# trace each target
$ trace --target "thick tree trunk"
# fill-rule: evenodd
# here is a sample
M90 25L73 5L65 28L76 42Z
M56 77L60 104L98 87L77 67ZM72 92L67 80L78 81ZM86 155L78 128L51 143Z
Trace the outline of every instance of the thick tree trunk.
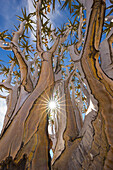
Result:
M25 167L28 168L35 170L38 169L49 169L49 161L48 156L49 148L49 141L47 129L48 129L47 110L47 100L49 103L49 97L51 96L54 85L53 73L52 66L51 56L45 53L44 52L43 56L45 60L42 62L42 66L39 80L37 85L33 92L27 98L17 112L9 126L3 134L0 140L0 162L11 156L14 161L15 164L18 164L23 157L23 155L26 155L26 163ZM52 54L50 53L48 54L50 55ZM0 168L3 169L3 167Z
M64 169L69 170L69 169L73 170L84 169L113 169L113 133L112 120L113 114L112 116L113 110L113 89L111 81L102 71L99 65L98 60L98 52L99 44L101 37L102 30L104 17L105 6L105 2L98 0L94 0L89 21L84 47L82 53L82 66L87 80L92 93L98 102L98 113L95 111L90 112L86 117L80 136L80 138L74 140L70 148L66 148L60 157L56 161L53 166L53 169ZM110 148L108 147L110 143Z
M62 128L63 132L62 135L62 139L64 139L65 143L64 147L61 153L60 154L62 155L58 155L57 154L56 152L54 157L53 155L53 158L54 162L52 161L53 166L51 167L54 169L66 169L66 170L70 168L71 170L71 168L68 164L68 160L70 156L72 149L71 151L73 144L73 142L76 138L77 140L78 134L78 129L76 121L76 117L74 111L74 110L70 96L69 87L68 88L70 76L68 79L64 81L64 87L65 103L65 112L66 112L64 116L66 116L66 124L63 125L65 125L65 129ZM58 144L60 143L57 143L56 146L56 148L58 148ZM64 123L63 119L62 122L59 123L63 124ZM58 150L56 150L54 151L59 153ZM59 114L63 114L62 112L63 112L62 110L61 113ZM78 139L77 142L79 141ZM56 154L57 156L56 158ZM64 118L65 120L65 117Z
M98 112L102 114L102 115L105 120L105 125L104 129L106 133L108 141L109 145L110 143L110 148L105 160L104 170L105 169L112 169L113 167L113 125L112 121L113 113L113 85L111 81L103 72L100 67L98 60L99 55L98 54L98 49L101 36L102 29L104 16L105 5L103 1L95 1L91 15L90 20L87 37L86 40L85 45L82 56L82 63L83 69L84 71L93 95L94 95L98 102L99 106L99 110Z

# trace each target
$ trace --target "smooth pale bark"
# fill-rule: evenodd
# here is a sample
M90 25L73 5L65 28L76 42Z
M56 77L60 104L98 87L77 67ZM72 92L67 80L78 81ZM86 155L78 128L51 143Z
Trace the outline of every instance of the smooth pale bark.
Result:
M72 90L72 103L74 110L76 119L77 127L80 134L81 129L83 125L83 120L82 115L77 105L77 102L75 100L75 87L73 83L74 82L71 82Z
M16 84L13 88L13 90L10 90L10 93L7 97L7 110L4 120L4 122L1 134L2 136L2 134L10 121L11 116L12 116L14 110L17 103L18 95L18 85Z
M59 88L59 101L60 107L57 112L58 116L58 130L56 134L56 138L57 140L55 148L53 152L54 154L52 159L52 163L51 161L52 165L56 160L62 153L65 148L64 133L64 132L66 128L66 106L65 99L66 95L65 97L64 86L64 82L61 82L58 88Z
M67 116L66 114L67 120L66 129L64 134L64 138L66 143L66 147L68 147L73 140L77 138L78 134L78 130L76 122L76 118L75 115L74 110L70 96L70 93L68 85L69 85L69 81L70 77L65 81L64 85L64 89L66 97L66 110Z
M66 76L65 80L61 80L61 69L60 62L55 62L56 64L55 71L56 69L55 76L56 79L56 74L57 74L56 85L55 87L58 88L59 94L58 103L59 101L60 107L58 110L58 132L56 133L57 141L52 160L52 166L62 154L63 153L68 154L64 151L66 151L66 148L70 147L72 141L76 138L77 138L78 134L78 129L76 119L76 115L74 111L74 110L70 96L69 85L71 79L75 71L74 69L70 74L68 69L66 66L66 72L68 76L68 79Z
M55 169L63 169L68 168L68 169L71 167L66 166L66 162L68 161L69 153L68 153L72 145L74 140L78 137L78 130L77 126L75 113L74 110L70 96L69 87L69 81L73 72L72 72L67 79L67 80L64 81L64 85L63 89L64 91L63 98L61 99L65 99L65 103L64 101L65 107L64 105L65 109L66 110L62 109L60 115L62 116L59 117L64 117L64 130L63 128L61 129L63 123L63 119L60 120L59 124L60 132L58 132L58 134L61 138L63 137L65 143L63 150L60 150L60 153L58 149L59 148L61 147L57 145L61 143L59 142L56 145L56 147L55 154L52 161L52 168ZM61 133L64 136L60 136ZM62 104L61 103L61 108L62 108ZM66 119L65 121L65 117L66 115ZM66 120L66 125L65 123ZM57 140L59 141L61 140ZM63 114L64 113L66 114Z

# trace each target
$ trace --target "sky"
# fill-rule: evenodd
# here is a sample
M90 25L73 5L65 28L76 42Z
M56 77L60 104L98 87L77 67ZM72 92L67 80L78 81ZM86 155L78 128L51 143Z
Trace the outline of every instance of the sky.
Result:
M32 0L0 0L0 32L1 32L7 29L10 31L8 32L12 32L14 27L12 26L15 25L19 25L19 21L17 19L16 15L22 16L21 15L21 9L22 7L26 7L28 11L29 12L33 12L33 7L31 1ZM70 17L69 10L68 12L67 7L64 11L62 10L58 10L60 9L58 4L57 3L55 13L49 14L48 16L50 19L53 26L54 28L57 24L58 27L61 26L62 22L67 22L67 17ZM6 112L6 103L4 99L0 99L0 131L1 131L3 123L4 116ZM4 50L0 49L0 59L2 59L7 62L3 64L7 64L8 60L7 54L9 53ZM109 1L110 0L107 0L107 5L110 4ZM1 82L2 78L0 75L0 80Z

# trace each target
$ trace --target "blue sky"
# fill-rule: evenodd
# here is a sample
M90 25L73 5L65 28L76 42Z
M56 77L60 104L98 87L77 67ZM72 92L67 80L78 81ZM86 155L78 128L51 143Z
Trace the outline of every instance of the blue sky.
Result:
M23 5L24 7L27 2L27 0L7 0L3 1L5 0L0 0L0 22L1 22L0 26L0 30L2 30L7 29L12 30L13 26L12 28L12 25L18 23L18 21L16 21L16 15L19 15L21 11L21 8Z
M0 32L4 31L4 30L8 29L10 33L13 31L13 25L19 25L19 21L17 19L16 15L21 15L21 7L25 7L29 10L27 11L33 12L33 8L31 2L31 0L0 0ZM70 17L69 10L67 10L67 7L64 11L58 10L60 9L58 3L56 6L56 12L52 14L49 14L49 16L54 27L57 26L61 26L62 22L67 22L67 17ZM0 131L2 126L5 110L6 112L6 106L5 101L4 99L0 99ZM5 51L1 49L0 50L0 59L2 59L8 62L8 59L7 54L9 54L10 53ZM107 0L107 5L110 4L109 1L110 0ZM1 82L1 78L0 76L0 80Z

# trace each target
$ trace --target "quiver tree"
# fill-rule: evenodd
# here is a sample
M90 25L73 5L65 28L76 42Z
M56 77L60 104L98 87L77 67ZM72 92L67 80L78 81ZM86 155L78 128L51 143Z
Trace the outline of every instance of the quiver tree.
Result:
M113 40L113 30L108 28L104 22L106 4L104 0L100 0L84 1L80 0L76 2L72 2L72 7L71 12L80 16L76 23L77 18L75 15L74 23L70 22L67 27L60 30L52 30L48 25L48 18L45 24L41 15L45 16L42 10L50 12L50 2L40 1L33 3L36 10L37 11L26 16L26 10L22 11L24 18L20 17L18 18L22 21L18 29L13 35L10 42L8 41L6 45L5 37L2 36L0 43L0 47L5 50L12 50L14 54L14 58L11 58L11 66L8 72L6 80L0 83L0 87L8 90L10 94L6 97L1 95L2 98L7 98L7 112L5 117L0 139L0 168L3 169L7 167L10 169L52 169L78 169L113 169L113 128L112 124L113 102L113 84L112 80L113 76L112 68L113 52L112 46ZM36 38L36 50L26 42L21 42L21 38L25 39L25 28L27 31L29 26ZM15 76L16 78L15 86L12 81L15 71L15 65L18 65L20 70L20 77ZM57 106L56 110L48 108L48 102L54 99L57 101ZM69 51L71 62L69 65L63 64L66 51ZM71 44L65 42L71 30L71 34L75 33L75 42L71 41ZM34 23L30 17L36 15L36 35L35 30L29 23ZM108 31L108 34L105 40L100 43L103 29ZM50 49L47 44L47 36L53 40L53 44ZM35 52L28 61L29 52L29 48L32 48ZM53 152L53 156L51 161L49 153L52 148ZM85 119L83 120L82 112L86 113ZM112 16L107 15L107 20L111 20ZM51 134L48 130L48 127L51 127ZM65 1L64 6L69 2ZM53 1L53 9L54 7L55 1ZM87 23L83 23L85 19ZM84 32L84 24L86 29Z
M42 44L41 31L41 21L39 12L42 5L40 1L36 3L36 23L37 27L36 34L36 53L34 59L30 61L26 61L25 53L26 49L21 50L19 46L19 39L22 35L24 31L24 27L26 23L26 21L21 22L20 27L18 31L14 33L11 43L10 41L6 47L1 40L1 48L8 50L12 50L14 54L19 65L20 71L20 81L14 86L11 85L11 78L14 66L14 62L13 62L7 78L4 82L0 84L1 87L5 88L9 91L8 102L8 110L5 117L3 129L1 134L0 145L1 150L0 159L2 161L12 157L13 163L8 165L4 165L8 163L4 161L1 165L1 168L5 168L5 166L11 166L12 169L21 166L22 169L28 168L31 169L49 169L49 141L47 129L48 125L48 118L47 111L48 113L47 106L49 101L52 96L52 93L54 85L54 79L52 62L52 58L57 49L59 45L65 41L70 31L70 28L66 30L63 36L55 38L55 42L49 50L45 51ZM39 79L38 76L36 62L37 56L39 56L41 60L41 65ZM31 75L31 66L34 64L36 70ZM22 165L20 165L22 160L23 158Z

